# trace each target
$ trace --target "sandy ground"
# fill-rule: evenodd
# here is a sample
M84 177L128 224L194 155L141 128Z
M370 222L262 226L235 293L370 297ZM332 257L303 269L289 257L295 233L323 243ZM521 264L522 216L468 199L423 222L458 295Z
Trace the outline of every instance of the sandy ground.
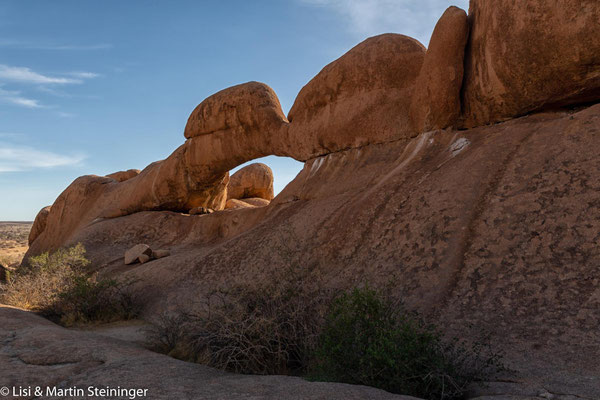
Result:
M28 248L28 237L32 224L31 222L0 222L0 263L12 266L20 264L23 257Z

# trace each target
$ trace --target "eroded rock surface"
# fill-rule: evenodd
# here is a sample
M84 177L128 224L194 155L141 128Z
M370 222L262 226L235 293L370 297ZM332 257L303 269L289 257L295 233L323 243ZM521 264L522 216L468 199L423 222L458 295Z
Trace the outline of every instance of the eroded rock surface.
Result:
M471 0L469 11L471 31L465 62L466 67L463 94L464 127L471 127L516 117L532 111L564 105L585 103L600 100L600 14L600 3L596 0L531 0L525 1L503 0Z
M168 212L146 212L98 222L79 231L70 243L83 242L92 261L107 273L123 274L122 263L112 262L115 251L124 251L143 236L151 247L174 247L171 257L128 269L125 275L139 280L147 296L145 315L152 316L166 309L182 309L207 292L236 278L255 283L293 265L312 269L330 286L351 287L368 281L372 285L393 286L409 305L461 337L475 337L483 330L491 331L494 345L508 353L508 366L518 372L508 380L529 382L534 388L597 399L600 371L594 355L600 351L598 269L600 254L597 244L600 230L600 165L595 150L600 147L600 104L575 113L563 112L542 114L466 131L436 131L420 135L407 145L399 143L369 146L317 158L307 163L301 173L266 207L240 209L230 213L216 213L199 218Z
M463 78L464 51L469 31L466 11L455 7L449 7L438 22L433 32L422 67L416 82L410 109L410 115L413 128L416 132L423 132L455 126L461 112L460 94Z
M299 93L288 115L290 123L287 141L298 153L298 159L305 160L315 156L374 143L380 143L416 136L411 127L408 114L413 89L425 56L425 47L415 39L397 34L384 34L367 39L327 66L308 83Z
M466 32L464 13L451 7L437 25L428 53L417 41L401 35L387 34L368 39L326 67L301 90L286 120L273 90L255 81L230 88L209 97L194 110L185 129L186 142L165 160L150 165L137 176L122 182L107 177L81 176L60 195L48 214L46 227L32 243L28 256L82 241L94 265L105 274L133 278L146 296L144 315L150 317L166 310L182 310L203 295L236 279L258 283L293 265L313 272L331 287L348 288L366 283L391 288L412 309L443 326L446 332L471 339L488 330L496 347L505 351L511 372L502 382L516 384L510 391L480 392L481 396L600 398L600 366L597 361L600 339L599 238L600 226L600 104L588 104L600 100L598 2L589 0L532 1L528 2L472 0L470 12L471 34L466 51L462 93L461 130L450 129L456 122L462 48ZM227 199L228 171L246 161L271 154L289 156L306 162L303 171L267 206L256 207L247 199ZM118 255L142 240L154 248L170 248L173 255L142 266L124 266ZM181 213L197 207L234 210L200 217ZM556 107L576 104L576 110ZM534 111L538 113L519 118L513 117Z

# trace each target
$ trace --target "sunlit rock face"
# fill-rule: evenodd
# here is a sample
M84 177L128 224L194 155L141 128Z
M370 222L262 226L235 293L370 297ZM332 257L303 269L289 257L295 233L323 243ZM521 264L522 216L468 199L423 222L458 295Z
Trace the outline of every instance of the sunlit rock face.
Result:
M465 59L465 75L463 91L463 127L472 127L508 119L534 111L554 108L565 105L586 103L600 100L600 3L596 0L532 0L524 1L502 0L471 0L469 14L471 31Z

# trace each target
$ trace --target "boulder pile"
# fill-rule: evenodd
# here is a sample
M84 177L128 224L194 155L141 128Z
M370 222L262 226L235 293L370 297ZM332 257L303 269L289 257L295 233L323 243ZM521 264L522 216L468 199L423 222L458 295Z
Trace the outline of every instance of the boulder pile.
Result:
M143 244L138 244L125 252L124 257L124 264L128 265L137 262L141 264L155 259L159 259L170 255L170 251L162 249L156 250L152 250L149 245Z

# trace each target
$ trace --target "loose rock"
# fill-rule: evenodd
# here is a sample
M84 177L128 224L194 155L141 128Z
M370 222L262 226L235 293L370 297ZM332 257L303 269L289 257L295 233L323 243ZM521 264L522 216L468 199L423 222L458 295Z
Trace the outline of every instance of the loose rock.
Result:
M140 257L140 256L145 255L149 257L152 253L151 249L148 245L144 244L138 244L125 252L124 259L124 263L127 265L135 263Z
M197 215L210 214L214 212L214 210L209 208L201 207L196 207L192 209L189 212L190 215Z

